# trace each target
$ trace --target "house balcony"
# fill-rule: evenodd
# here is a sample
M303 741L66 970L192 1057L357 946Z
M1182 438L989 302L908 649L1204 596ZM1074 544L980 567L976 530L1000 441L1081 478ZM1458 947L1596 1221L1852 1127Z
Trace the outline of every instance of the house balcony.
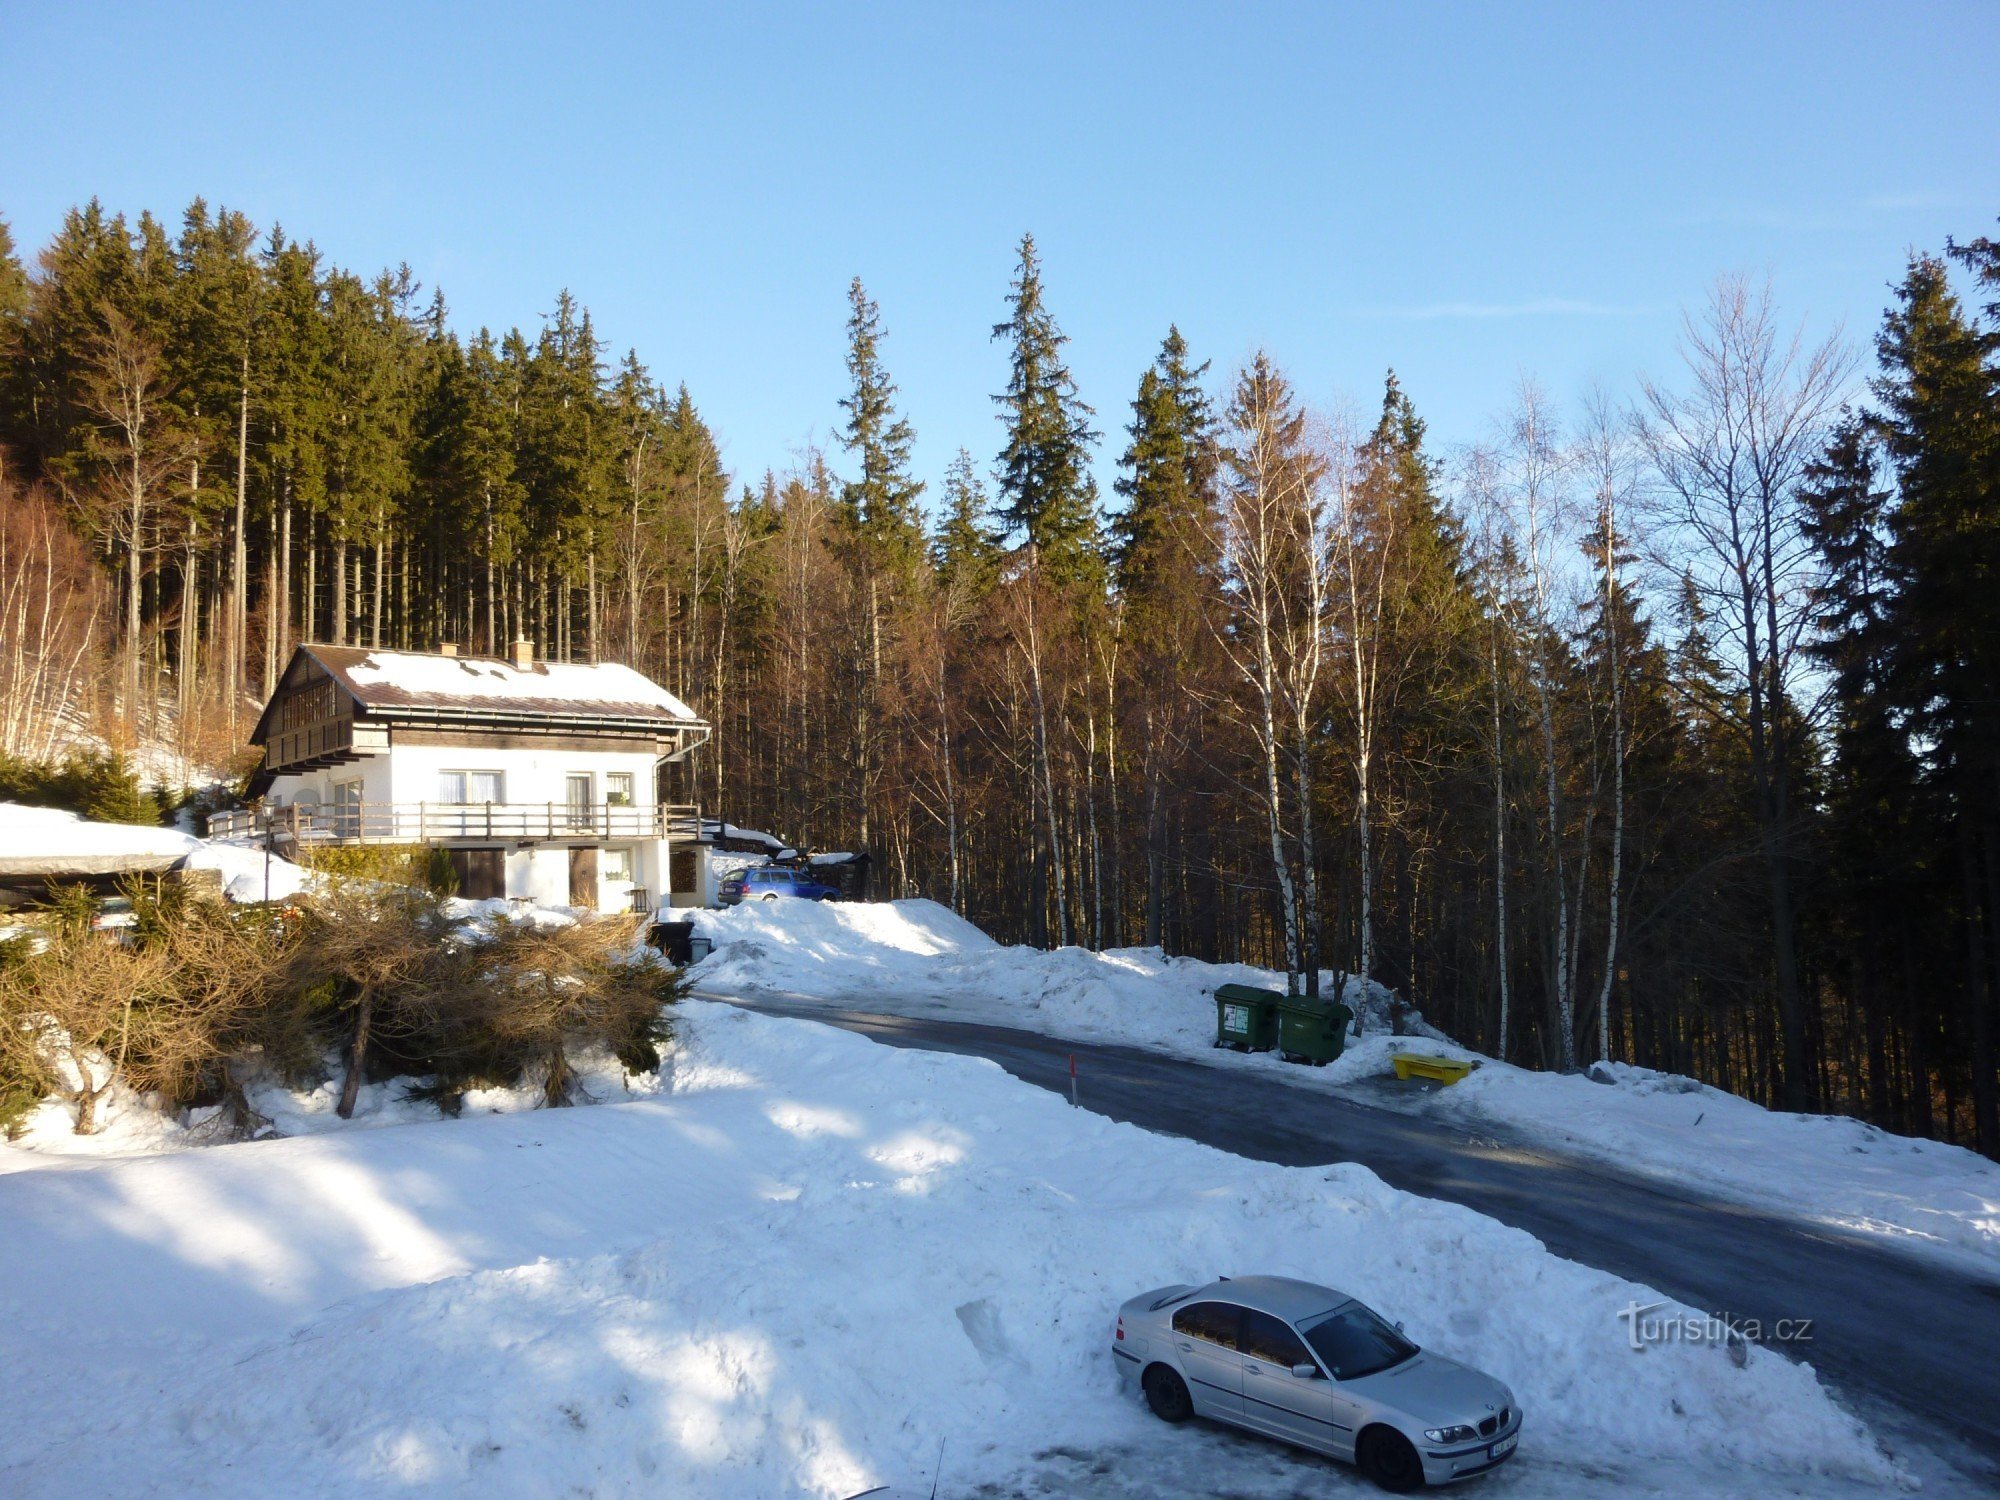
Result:
M212 814L208 826L209 838L266 841L278 849L374 845L447 845L493 843L538 843L571 844L697 838L700 826L698 808L676 804L488 803L347 803L239 809Z

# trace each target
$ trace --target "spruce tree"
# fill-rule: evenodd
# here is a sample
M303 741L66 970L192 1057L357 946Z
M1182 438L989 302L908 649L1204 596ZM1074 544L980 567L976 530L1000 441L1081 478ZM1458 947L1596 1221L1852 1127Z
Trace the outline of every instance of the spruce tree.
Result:
M40 258L41 274L16 340L9 381L9 435L19 458L64 487L80 482L89 465L88 452L93 421L79 401L85 354L103 334L107 311L121 313L136 322L138 269L132 234L123 215L110 215L96 199L70 212Z
M268 628L273 647L266 654L267 669L283 665L277 659L297 638L318 639L319 608L294 565L305 556L307 535L315 533L326 508L328 465L334 419L333 367L330 331L322 306L323 280L319 252L311 245L288 240L281 228L274 227L260 256L265 285L260 336L261 358L253 368L253 404L260 414L260 438L251 451L274 523Z
M29 282L17 252L10 227L4 215L0 215L0 355L7 351L7 333L24 318L29 306L30 291Z
M1186 344L1177 327L1170 327L1155 363L1142 376L1129 429L1130 443L1121 461L1126 473L1114 484L1127 506L1111 519L1112 556L1120 589L1132 600L1157 595L1171 577L1189 573L1212 577L1214 565L1209 538L1218 457L1209 400L1199 383L1209 363L1190 367Z
M2000 396L1994 363L2000 340L1969 323L1951 289L1947 267L1934 256L1915 257L1877 343L1884 374L1873 385L1884 411L1883 438L1896 467L1900 499L1891 519L1892 541L1889 556L1900 594L1894 635L1900 660L1899 687L1920 735L1932 744L1935 763L1961 774L1961 787L1983 805L1991 800L2000 768L2000 495L1994 487L1996 445L2000 445Z
M1964 1037L1978 1150L2000 1154L1999 1016L2000 958L1991 934L2000 931L2000 487L1996 445L2000 443L1999 338L1968 321L1951 289L1946 264L1933 256L1913 258L1877 343L1883 374L1875 383L1886 446L1895 463L1901 499L1892 517L1889 565L1898 588L1894 633L1893 679L1951 843L1938 857L1956 872L1963 971Z
M352 632L370 645L380 645L386 585L385 553L407 489L418 339L408 313L416 289L405 268L367 282L350 272L335 271L325 286L329 345L328 516L334 548L330 622L334 644L348 644ZM373 576L364 575L356 548L366 548Z
M989 592L997 576L1001 549L990 533L990 502L969 450L961 448L948 468L943 487L944 506L932 547L932 562L940 583L948 590L963 590L969 598L980 598Z
M1040 263L1032 235L1024 235L1019 247L1019 264L1008 296L1009 318L993 327L993 338L1010 343L1010 375L1006 390L993 398L1001 405L1008 438L999 456L1000 515L1008 535L1034 550L1044 576L1057 583L1095 582L1102 577L1095 482L1088 470L1090 448L1099 435L1088 426L1092 411L1081 399L1061 354L1066 340L1044 302Z
M1799 494L1806 511L1804 531L1823 563L1813 620L1818 635L1810 650L1829 674L1831 758L1825 773L1827 920L1839 949L1850 957L1852 994L1864 1017L1870 1097L1878 1111L1887 1111L1884 1009L1906 1010L1910 998L1891 977L1904 971L1899 952L1931 924L1923 848L1936 834L1925 830L1918 771L1890 689L1897 602L1888 556L1891 491L1879 482L1878 439L1867 417L1850 413L1834 428L1824 454L1807 467Z
M909 422L897 414L894 404L896 387L881 363L879 344L884 335L878 309L858 277L850 283L846 365L852 383L850 393L839 402L848 417L841 435L843 446L859 460L860 474L842 486L841 504L846 523L859 540L868 568L907 588L922 558L923 528L918 502L925 485L908 474L913 435Z

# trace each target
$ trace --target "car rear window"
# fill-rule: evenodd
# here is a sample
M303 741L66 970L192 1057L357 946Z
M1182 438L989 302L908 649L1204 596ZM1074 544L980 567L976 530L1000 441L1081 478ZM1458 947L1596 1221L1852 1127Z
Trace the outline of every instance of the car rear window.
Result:
M1232 1350L1239 1349L1239 1330L1243 1309L1233 1304L1217 1302L1199 1302L1179 1309L1174 1315L1173 1328L1178 1333Z

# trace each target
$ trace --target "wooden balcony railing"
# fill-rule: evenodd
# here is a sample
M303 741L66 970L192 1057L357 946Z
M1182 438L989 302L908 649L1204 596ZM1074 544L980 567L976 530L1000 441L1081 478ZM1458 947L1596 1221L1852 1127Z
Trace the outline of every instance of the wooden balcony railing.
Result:
M210 838L270 840L276 845L429 844L492 841L584 842L696 837L699 826L698 810L692 806L546 803L416 803L321 804L233 810L210 815Z

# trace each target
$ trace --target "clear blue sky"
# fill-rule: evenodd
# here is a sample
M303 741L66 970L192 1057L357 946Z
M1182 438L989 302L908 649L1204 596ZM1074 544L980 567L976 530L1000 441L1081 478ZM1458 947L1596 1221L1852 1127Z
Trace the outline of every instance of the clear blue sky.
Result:
M0 207L30 252L85 198L173 217L197 193L314 240L337 262L365 271L400 260L447 295L459 327L533 325L565 285L586 303L615 354L635 345L659 378L687 382L739 475L749 477L830 435L839 413L845 284L858 273L881 304L922 474L934 483L959 444L990 460L1004 352L990 341L1020 233L1033 229L1080 383L1107 434L1098 471L1109 478L1134 385L1171 320L1220 371L1267 345L1310 397L1372 403L1393 364L1443 445L1482 436L1523 370L1568 400L1597 378L1628 391L1635 371L1669 369L1678 313L1721 270L1770 272L1786 309L1869 338L1907 250L1992 231L2000 209L2000 4L1173 6L332 6L53 5L0 5Z

